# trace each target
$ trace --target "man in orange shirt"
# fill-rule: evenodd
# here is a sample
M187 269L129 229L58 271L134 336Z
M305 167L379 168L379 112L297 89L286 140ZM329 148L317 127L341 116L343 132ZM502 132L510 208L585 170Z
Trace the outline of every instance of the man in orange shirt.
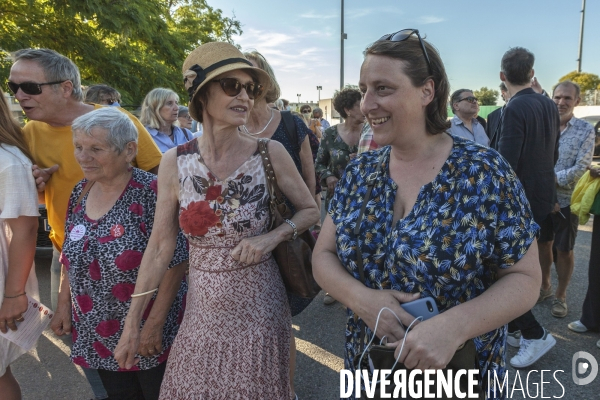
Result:
M40 202L46 204L49 224L52 228L50 236L54 249L51 270L51 307L56 308L61 271L61 266L58 260L64 239L65 220L68 201L73 188L84 176L74 156L74 148L72 140L71 124L76 118L102 106L83 102L80 74L76 65L68 58L52 50L46 49L22 49L13 54L14 62L11 68L8 85L30 121L26 125L23 130L36 163L33 167L33 174L36 179ZM124 110L120 110L129 115L138 129L138 154L132 165L150 172L156 173L161 159L161 153L149 134L136 118ZM98 376L93 376L92 370L87 370L86 374L97 398L107 397Z

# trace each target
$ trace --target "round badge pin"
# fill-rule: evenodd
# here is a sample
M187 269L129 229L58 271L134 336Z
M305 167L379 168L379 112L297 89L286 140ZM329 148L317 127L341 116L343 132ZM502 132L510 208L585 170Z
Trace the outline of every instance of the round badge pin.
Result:
M86 227L83 225L79 224L74 227L69 234L70 240L74 241L78 241L83 238L86 232Z
M114 238L118 238L124 235L125 231L123 226L119 224L115 224L117 225L113 225L110 230L111 234Z

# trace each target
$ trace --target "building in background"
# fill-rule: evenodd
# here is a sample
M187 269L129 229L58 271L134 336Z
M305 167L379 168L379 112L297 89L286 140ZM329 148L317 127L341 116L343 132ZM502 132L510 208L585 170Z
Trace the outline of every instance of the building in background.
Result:
M15 96L11 96L7 93L4 93L6 99L9 105L9 109L13 115L15 119L16 119L22 124L20 125L24 125L24 115L22 110L18 102L14 97Z

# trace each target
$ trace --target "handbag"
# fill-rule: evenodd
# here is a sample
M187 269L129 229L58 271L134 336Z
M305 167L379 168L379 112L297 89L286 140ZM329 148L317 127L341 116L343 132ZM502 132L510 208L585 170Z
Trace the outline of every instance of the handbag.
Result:
M287 291L295 295L305 298L314 298L321 289L313 277L311 257L316 241L309 231L305 230L293 239L279 243L272 252L273 256L279 267L280 272ZM269 155L267 144L270 139L259 139L258 146L267 179L267 185L270 197L269 205L271 217L270 231L276 228L287 220L292 218L292 212L285 202L283 194L279 188Z
M365 325L361 318L360 323L360 354L356 355L354 362L355 369L368 369L368 364L358 365L361 358L365 358L360 355L367 355L374 369L383 370L392 370L390 377L390 382L385 393L393 393L395 386L392 378L395 371L402 370L406 370L407 377L411 370L407 368L401 363L396 361L395 354L395 348L382 345L373 345L364 350ZM443 370L445 373L450 370L454 372L463 369L479 369L478 357L475 345L472 339L467 341L459 347L451 360ZM357 238L360 231L360 227L374 184L378 180L383 160L381 156L374 173L370 174L366 180L368 187L354 229L354 234ZM362 253L359 245L356 245L357 257L356 262L361 282L366 285ZM463 375L460 380L460 387L463 392L468 392L468 379L466 375ZM479 399L485 399L485 393L479 383L473 392L477 393ZM414 381L416 386L420 380L421 387L424 387L424 378L421 373ZM380 399L381 393L379 384L377 384L374 399ZM437 387L431 386L431 392L437 392ZM442 399L454 399L445 396L435 398ZM373 331L373 336L377 333ZM408 400L412 397L406 397Z

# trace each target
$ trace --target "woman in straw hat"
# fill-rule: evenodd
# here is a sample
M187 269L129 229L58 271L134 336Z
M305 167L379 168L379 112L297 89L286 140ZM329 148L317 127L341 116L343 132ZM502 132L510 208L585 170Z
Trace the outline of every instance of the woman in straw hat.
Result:
M154 292L164 272L164 261L172 256L177 231L180 226L190 242L190 287L186 313L170 355L161 391L161 399L207 398L292 399L288 375L291 319L284 288L276 263L269 253L282 241L291 239L317 221L318 211L307 187L296 183L302 179L289 155L280 143L269 141L267 146L279 186L297 210L292 220L269 232L269 195L257 139L237 129L246 123L255 100L260 100L269 86L269 75L249 63L237 48L227 43L207 43L194 50L183 63L184 81L190 97L189 114L204 125L203 136L164 153L159 172L157 209L154 230L143 258L135 292L141 295ZM123 368L132 368L136 363L140 319L151 296L134 297L115 356Z

